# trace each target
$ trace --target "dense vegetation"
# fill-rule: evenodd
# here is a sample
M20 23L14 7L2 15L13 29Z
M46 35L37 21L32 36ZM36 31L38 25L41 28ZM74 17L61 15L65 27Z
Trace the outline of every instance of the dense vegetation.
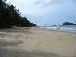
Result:
M0 28L9 28L13 26L27 27L35 26L37 25L32 23L28 20L27 19L26 17L21 17L19 10L17 10L15 6L7 4L7 3L1 0L0 1Z
M76 25L76 24L68 22L64 22L63 25Z

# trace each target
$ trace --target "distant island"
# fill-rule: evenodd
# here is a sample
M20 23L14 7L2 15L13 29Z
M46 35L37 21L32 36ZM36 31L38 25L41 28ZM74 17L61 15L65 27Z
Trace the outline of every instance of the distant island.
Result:
M66 25L76 25L76 24L68 22L65 22L64 21L63 26Z

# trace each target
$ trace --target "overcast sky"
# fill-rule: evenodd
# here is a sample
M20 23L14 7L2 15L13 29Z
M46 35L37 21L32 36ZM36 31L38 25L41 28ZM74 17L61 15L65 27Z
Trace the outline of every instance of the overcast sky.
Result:
M20 10L22 16L24 16L28 18L28 20L30 20L32 22L37 24L38 25L42 25L40 26L45 25L57 25L61 24L66 21L72 22L76 23L76 0L7 0L7 2L12 4L16 6L16 8Z

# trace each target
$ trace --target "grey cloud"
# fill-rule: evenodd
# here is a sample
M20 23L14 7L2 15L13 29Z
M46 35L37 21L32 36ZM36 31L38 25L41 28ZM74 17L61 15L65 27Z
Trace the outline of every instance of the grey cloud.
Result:
M33 3L38 4L53 4L63 2L67 2L71 1L76 2L76 0L37 0Z
M59 0L38 0L33 3L38 4L40 4L45 3L43 4L55 3L59 2Z

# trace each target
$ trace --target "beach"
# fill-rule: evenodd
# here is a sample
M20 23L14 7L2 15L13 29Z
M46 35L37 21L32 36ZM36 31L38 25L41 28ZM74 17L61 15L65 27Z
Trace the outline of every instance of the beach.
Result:
M76 33L64 32L51 30L38 28L39 27L32 27L30 28L19 28L5 29L0 29L0 57L76 57Z

